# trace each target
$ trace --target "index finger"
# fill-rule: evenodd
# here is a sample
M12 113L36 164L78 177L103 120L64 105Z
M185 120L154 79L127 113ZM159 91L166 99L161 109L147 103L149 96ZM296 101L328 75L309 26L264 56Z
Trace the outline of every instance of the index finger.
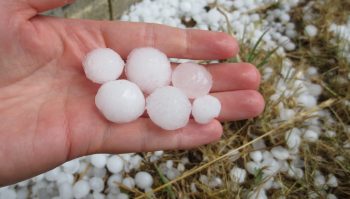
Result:
M98 22L107 46L114 49L124 57L128 55L131 50L138 47L149 46L159 49L170 57L177 58L208 60L213 59L225 59L234 56L238 53L239 49L238 43L234 38L223 32L215 32L191 29L183 29L175 28L163 25L147 23L118 22L101 21L103 22Z

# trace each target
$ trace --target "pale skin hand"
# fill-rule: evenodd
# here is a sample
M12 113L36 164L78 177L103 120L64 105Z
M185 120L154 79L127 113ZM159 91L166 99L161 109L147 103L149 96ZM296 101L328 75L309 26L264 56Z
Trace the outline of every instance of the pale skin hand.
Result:
M156 126L147 118L141 118L134 122L121 125L113 124L104 119L95 107L94 99L98 86L86 79L81 64L83 56L89 51L98 47L108 47L114 49L124 57L134 48L144 46L152 46L164 52L170 57L197 59L221 59L233 56L238 52L238 45L234 39L225 34L194 30L182 30L159 25L136 23L77 20L39 16L37 13L61 6L69 2L62 0L0 0L0 161L0 186L20 181L51 169L73 158L95 153L118 153L191 148L218 140L223 132L219 121L231 121L255 117L262 112L264 105L263 97L256 91L260 82L260 75L253 65L245 64L219 64L207 66L213 76L214 82L212 94L220 99L223 107L219 119L205 125L199 125L192 122L185 128L172 132L166 132Z

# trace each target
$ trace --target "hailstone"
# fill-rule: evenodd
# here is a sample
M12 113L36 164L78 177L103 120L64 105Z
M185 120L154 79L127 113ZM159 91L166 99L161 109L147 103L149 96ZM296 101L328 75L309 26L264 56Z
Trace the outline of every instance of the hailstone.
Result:
M210 95L205 95L194 100L192 110L192 114L196 122L202 124L206 124L213 120L215 118L219 116L221 109L221 105L220 101L216 98Z
M170 84L171 76L172 71L170 63L166 55L160 51L156 49L149 47L144 47L142 48L138 48L133 50L128 56L126 66L126 75L129 80L137 84L141 89L143 91L148 94L152 93L156 89L160 87L166 86Z
M115 80L119 78L123 71L125 63L118 53L111 49L107 48L98 48L93 50L87 54L83 62L83 67L87 78L96 83L102 84L106 82Z
M151 120L157 125L166 130L175 130L183 127L187 125L190 116L191 110L191 104L189 100L186 96L180 89L170 86L159 88L152 93L152 94L147 97L146 102L146 106L147 112Z
M138 187L142 189L144 189L151 188L151 187L153 183L153 177L147 172L141 172L143 171L139 172L135 175L135 182Z
M124 167L124 163L122 159L117 155L114 155L110 157L107 162L107 167L110 172L115 174L120 172L122 171Z
M137 85L129 81L125 80L117 80L108 82L102 85L98 91L95 98L95 102L97 107L105 117L109 121L117 123L126 123L135 120L143 114L145 107L145 100L144 96L142 92Z
M172 76L172 82L173 86L178 88L182 90L188 97L192 99L206 95L207 95L212 87L212 77L208 70L203 66L195 63L188 62L186 63L181 64L174 69Z

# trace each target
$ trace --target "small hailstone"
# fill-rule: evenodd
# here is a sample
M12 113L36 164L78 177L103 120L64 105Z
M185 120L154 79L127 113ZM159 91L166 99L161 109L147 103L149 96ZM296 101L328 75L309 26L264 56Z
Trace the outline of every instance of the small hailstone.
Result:
M279 163L279 162L272 158L273 159L268 159L263 161L261 165L262 165L263 168L264 166L264 173L266 174L273 175L279 171L281 166Z
M197 193L198 191L195 183L192 182L190 185L190 189L192 193Z
M177 169L173 168L171 168L166 171L166 176L169 180L173 180L174 179L180 175L180 173Z
M67 183L62 183L64 184L60 184L58 188L60 198L68 199L69 198L73 198L73 188L71 184Z
M115 198L116 199L129 199L129 196L127 194L123 193L119 193Z
M58 167L55 168L49 171L44 174L47 181L56 181L61 173L60 168Z
M203 96L208 94L213 84L212 77L208 70L203 66L195 63L188 62L178 65L174 70L172 76L172 82L173 86L178 88L182 90L187 96L188 97L192 99Z
M301 138L300 137L301 133L299 129L295 128L293 128L290 132L286 133L285 138L285 139L287 142L287 144L288 148L292 149L294 148L298 148L301 142Z
M141 90L148 94L152 93L156 89L170 84L171 76L172 71L170 63L166 55L160 51L156 49L148 47L143 48L139 48L135 49L129 54L126 65L126 75L128 79L133 82L139 86Z
M57 179L56 182L59 186L59 184L68 183L72 184L74 181L74 179L73 174L67 173L61 173Z
M184 164L180 163L177 165L177 170L181 172L185 171L185 167Z
M83 198L87 196L88 195L90 191L90 187L88 182L84 180L80 180L76 182L73 187L73 193L74 197L80 199L78 198Z
M197 123L204 124L208 123L214 119L215 118L219 116L221 109L221 105L220 101L216 98L210 95L205 95L205 96L197 98L194 100L192 110L192 114L194 118Z
M65 163L62 165L63 169L64 172L66 173L73 174L77 172L78 172L80 165L79 159L76 159L69 161Z
M97 177L98 177L102 178L106 176L107 170L106 168L96 168L96 167L92 169L92 176Z
M267 190L271 189L274 183L274 178L270 176L265 176L267 177L263 177L263 181L264 181L262 186L263 186L264 189Z
M102 178L96 177L94 177L90 179L89 182L91 189L96 192L101 192L104 188L104 182Z
M245 167L247 171L251 174L255 175L258 169L259 170L261 167L262 166L258 163L251 161L247 163Z
M131 177L127 177L123 179L122 184L131 189L133 189L135 186L135 180Z
M135 176L135 183L138 187L142 189L146 189L151 187L153 183L153 177L147 172L138 172Z
M210 188L214 188L222 186L223 183L221 178L217 177L215 177L209 181L208 185Z
M139 155L136 155L132 156L130 160L130 164L132 168L137 169L140 167L142 161L142 157Z
M232 179L238 183L240 183L240 184L244 182L247 174L246 170L236 167L234 167L230 172L230 177L231 175Z
M312 66L307 69L307 74L310 76L314 76L318 74L318 71L316 67L312 67Z
M16 184L20 187L27 187L29 183L29 180L26 180L22 181Z
M329 174L328 177L328 179L326 183L329 187L338 187L338 181L336 177L332 174Z
M288 170L287 173L289 176L297 179L301 179L304 175L304 173L302 169L293 167L292 165Z
M327 194L327 197L325 198L330 199L337 199L337 197L333 194Z
M3 190L1 190L0 194L0 198L3 199L15 199L17 198L17 194L13 189L7 188Z
M305 34L310 37L311 37L311 38L316 36L318 32L318 28L316 26L312 25L307 25L305 28Z
M96 83L100 83L101 84L118 79L122 73L123 72L124 64L125 64L123 60L120 56L120 55L111 49L107 48L98 48L88 53L83 63L84 70L87 77L87 78Z
M250 152L249 155L251 159L255 162L261 162L263 158L262 153L261 151L252 151L254 152Z
M155 150L154 155L158 156L162 156L164 153L164 151L156 151Z
M106 166L107 160L107 155L105 154L93 154L95 155L91 155L90 158L91 163L94 167L98 168L102 168Z
M129 162L133 154L134 153L124 153L126 154L122 154L118 155L126 162Z
M317 173L314 178L314 185L319 188L323 187L326 183L325 178L321 173Z
M316 142L319 138L319 137L318 133L312 130L306 130L306 131L303 136L304 139L309 142Z
M205 175L200 175L199 180L200 182L206 185L210 184L209 183L209 180L207 176Z
M102 85L98 91L95 98L95 102L97 107L105 117L109 121L117 123L126 123L135 120L143 114L145 107L145 99L143 94L137 85L129 81L125 80L117 80L108 82Z
M175 130L183 127L187 125L190 116L191 110L191 104L189 100L186 96L180 89L171 86L167 86L158 89L146 98L146 106L147 112L151 120L157 125L166 130Z
M92 194L92 198L95 199L105 199L105 195L99 192L93 192Z
M289 158L290 154L289 154L288 150L281 146L278 146L271 149L271 151L272 155L277 159L281 160L285 160Z
M29 198L29 191L27 187L23 187L18 189L17 190L17 199L25 199ZM1 195L0 197L1 199Z
M113 174L115 175L110 176L107 181L107 184L109 188L114 187L116 187L118 183L121 183L122 181L122 176L118 174Z
M181 11L185 12L189 12L190 11L192 6L191 7L191 3L186 1L182 1L180 5L180 7Z
M257 189L259 190L255 190L248 193L248 197L246 198L251 199L266 199L268 198L266 194L265 189Z
M329 130L325 132L325 136L329 138L332 138L336 137L336 132L335 131L331 131Z
M170 169L171 168L173 167L173 161L171 160L167 160L166 163L166 167Z
M114 155L110 157L107 161L107 168L110 172L115 174L121 172L123 170L124 164L123 160L117 155Z

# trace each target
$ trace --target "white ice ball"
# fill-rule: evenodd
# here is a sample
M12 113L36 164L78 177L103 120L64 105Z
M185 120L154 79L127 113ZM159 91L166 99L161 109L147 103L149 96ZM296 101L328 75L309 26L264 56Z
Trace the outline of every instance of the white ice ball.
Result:
M206 124L213 120L215 118L219 116L221 109L221 105L220 101L216 98L210 95L205 95L194 100L192 110L192 114L196 122L202 124Z
M83 198L87 196L88 195L90 191L90 187L88 182L84 180L80 180L76 182L73 187L73 193L74 197L80 199L78 198Z
M66 173L73 174L77 172L78 172L80 165L79 159L76 159L69 161L65 163L62 165L63 169L64 172Z
M288 159L290 155L288 150L285 148L281 146L275 146L277 147L273 147L271 150L272 155L277 159L280 160L284 160Z
M152 186L153 182L153 177L147 172L138 172L135 176L135 182L138 187L145 190L146 189L150 188Z
M118 53L111 49L107 48L98 48L93 50L87 54L83 62L83 67L87 78L96 83L100 83L101 84L110 81L118 79L122 73L124 68L125 63Z
M172 69L169 61L166 55L160 51L156 49L149 47L145 47L143 48L139 48L135 49L129 54L126 65L126 75L129 80L137 84L141 89L143 91L148 94L152 93L156 89L160 87L166 86L170 84L171 76Z
M122 171L124 167L124 163L122 159L117 155L114 155L110 157L107 162L107 168L110 172L115 174L120 172Z
M195 63L194 63L189 62L178 65L174 70L172 76L172 82L173 86L178 88L182 90L188 97L192 99L206 95L207 95L212 87L213 82L212 81L212 77L208 70L203 66Z
M143 114L145 107L145 99L143 94L137 85L129 81L125 80L117 80L115 81L111 81L106 83L101 86L96 95L95 99L96 107L100 110L107 120L117 123L126 123L135 120Z
M91 189L96 192L101 192L104 188L104 182L102 178L96 177L94 177L90 179L89 182Z
M90 160L92 165L97 168L101 168L105 167L105 166L107 162L107 155L105 154L95 154L90 156Z
M133 189L135 185L135 182L133 178L131 177L127 177L123 179L122 184L131 189Z
M316 26L312 25L307 25L305 28L305 34L310 37L315 37L318 33L318 28Z
M191 110L191 104L189 100L186 96L180 89L171 86L167 86L158 89L146 98L146 106L147 112L151 120L157 125L164 129L169 130L173 130L181 128L187 125L190 116Z
M71 184L66 182L67 183L60 184L58 190L59 190L59 194L60 198L73 198L73 188Z
M246 170L236 167L235 167L230 171L230 175L233 179L235 181L240 184L244 182L247 175L247 174Z

